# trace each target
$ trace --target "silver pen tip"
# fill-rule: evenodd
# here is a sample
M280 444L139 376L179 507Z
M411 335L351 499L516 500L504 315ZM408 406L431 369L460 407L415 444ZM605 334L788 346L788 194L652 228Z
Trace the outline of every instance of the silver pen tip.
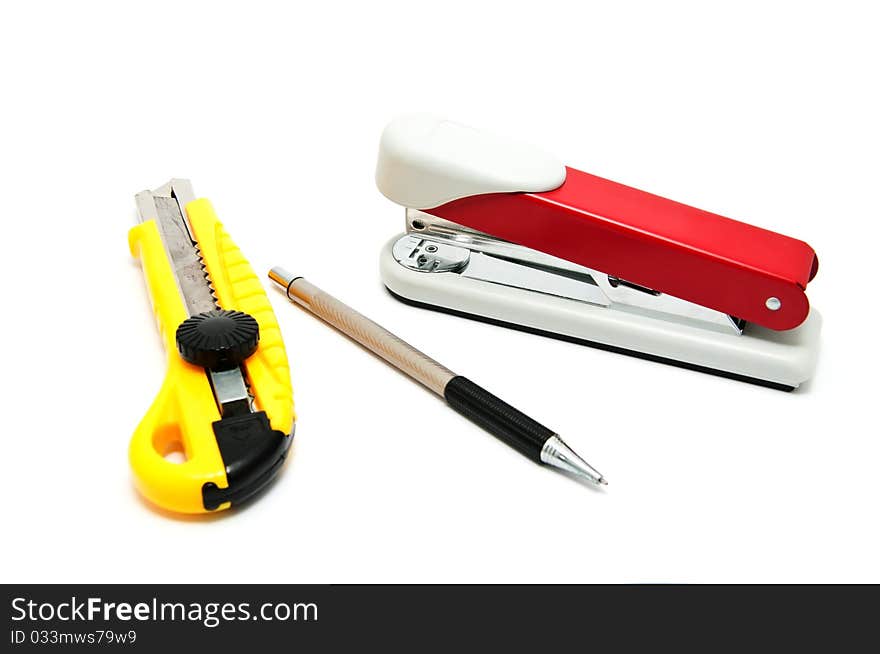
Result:
M607 485L605 477L591 466L568 446L558 435L553 435L545 441L540 454L540 459L543 463L585 479L596 485Z

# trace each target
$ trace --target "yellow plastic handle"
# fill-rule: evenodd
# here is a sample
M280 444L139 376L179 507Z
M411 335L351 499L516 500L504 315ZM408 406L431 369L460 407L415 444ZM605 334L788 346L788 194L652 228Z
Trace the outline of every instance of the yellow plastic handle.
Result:
M188 203L185 209L221 307L225 309L235 309L249 314L257 320L260 330L260 339L257 351L244 364L258 408L266 412L272 428L285 434L290 434L295 420L293 397L288 360L277 319L263 287L250 265L218 220L209 201L203 198Z
M130 250L141 262L167 354L167 373L160 391L136 430L130 443L129 456L137 488L147 499L165 509L183 513L205 513L202 490L205 483L214 483L220 490L228 487L224 463L216 441L212 423L221 419L205 369L186 362L179 356L175 341L176 330L187 314L158 229L154 221L145 221L129 231ZM290 435L294 420L292 392L287 359L278 324L264 291L252 269L221 226L208 200L201 199L188 203L186 211L221 307L243 311L253 316L260 326L260 342L257 350L244 364L257 409L265 411L273 429ZM177 464L164 457L173 450L182 450L186 461ZM219 506L218 510L230 507L228 502Z

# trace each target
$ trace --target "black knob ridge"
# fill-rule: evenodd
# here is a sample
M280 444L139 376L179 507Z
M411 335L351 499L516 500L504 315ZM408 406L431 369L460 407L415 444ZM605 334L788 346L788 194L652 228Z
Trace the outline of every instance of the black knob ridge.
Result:
M259 325L253 317L243 312L231 310L212 310L190 317L180 324L176 332L176 344L181 357L187 362L215 371L232 369L239 365L256 351L259 339Z

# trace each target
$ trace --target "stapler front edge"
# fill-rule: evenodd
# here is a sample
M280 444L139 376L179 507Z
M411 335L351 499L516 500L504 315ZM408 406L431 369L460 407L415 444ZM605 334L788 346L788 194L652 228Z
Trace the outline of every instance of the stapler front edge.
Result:
M406 208L406 233L393 237L382 250L379 264L383 283L396 298L410 304L783 390L793 390L814 374L822 316L810 306L804 289L819 269L817 255L805 242L673 201L562 165L544 151L445 120L419 114L393 120L382 133L376 176L378 188L386 197Z

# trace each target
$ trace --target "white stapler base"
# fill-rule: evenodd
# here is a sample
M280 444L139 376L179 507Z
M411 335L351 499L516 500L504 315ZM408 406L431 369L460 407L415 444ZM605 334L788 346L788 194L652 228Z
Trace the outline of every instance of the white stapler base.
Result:
M820 313L812 309L806 321L795 329L779 332L748 323L741 335L728 334L545 294L468 278L452 273L426 273L405 268L395 260L391 250L399 235L385 244L380 257L380 271L384 285L401 300L439 310L590 345L786 390L792 390L811 377L816 367L821 319Z

